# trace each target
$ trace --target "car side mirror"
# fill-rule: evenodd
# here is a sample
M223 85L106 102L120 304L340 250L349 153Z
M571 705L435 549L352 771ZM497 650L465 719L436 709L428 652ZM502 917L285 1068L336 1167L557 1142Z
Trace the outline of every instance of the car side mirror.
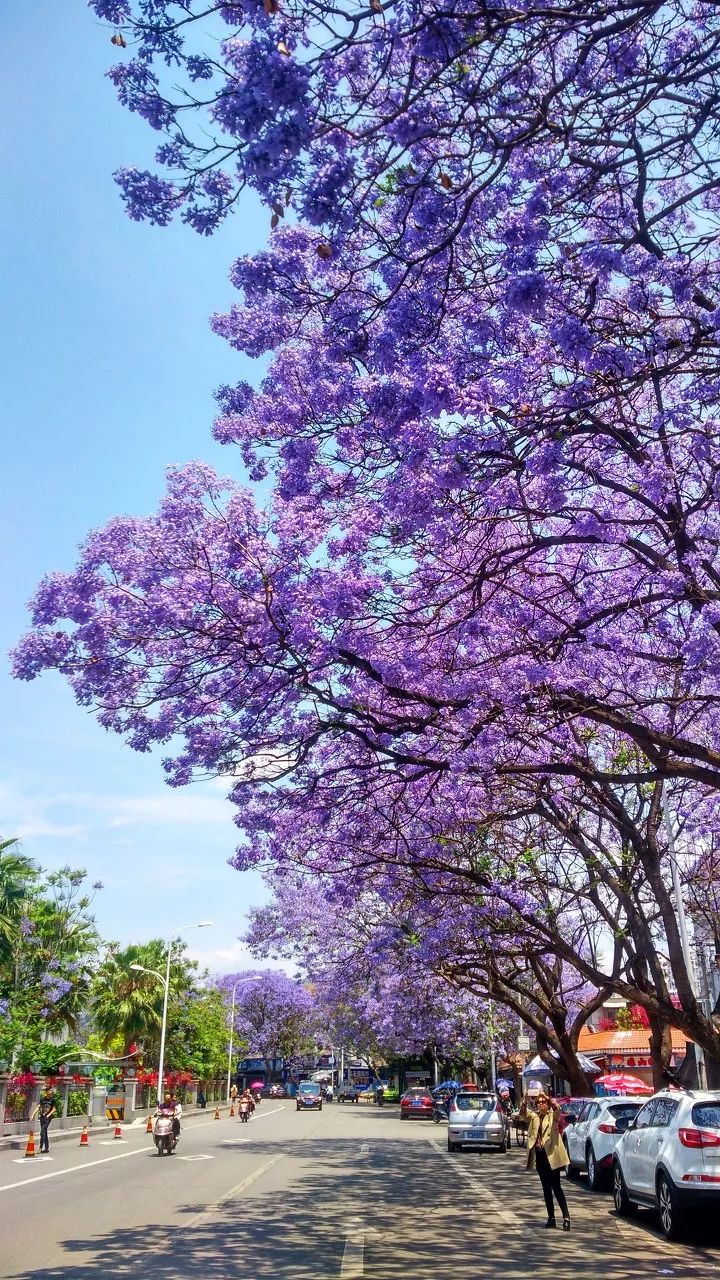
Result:
M630 1118L625 1126L622 1130L622 1132L628 1132L634 1130L636 1127L636 1119L634 1118ZM620 1127L618 1124L618 1128Z
M567 1125L574 1125L577 1120L577 1116L571 1114L566 1117L566 1121Z

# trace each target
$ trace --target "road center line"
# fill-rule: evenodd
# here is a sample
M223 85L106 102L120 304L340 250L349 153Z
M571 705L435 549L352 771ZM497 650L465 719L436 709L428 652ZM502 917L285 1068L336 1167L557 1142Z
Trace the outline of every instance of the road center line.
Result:
M239 1183L234 1186L215 1202L207 1206L191 1218L183 1226L181 1234L184 1234L198 1225L208 1217L218 1212L230 1201L234 1199L281 1159L285 1158L286 1152L281 1152L273 1157Z

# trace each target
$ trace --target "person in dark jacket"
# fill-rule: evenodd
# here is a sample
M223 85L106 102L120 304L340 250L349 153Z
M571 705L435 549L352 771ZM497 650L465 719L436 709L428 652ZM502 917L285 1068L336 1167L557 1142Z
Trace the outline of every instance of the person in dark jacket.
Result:
M49 1153L49 1125L56 1112L55 1092L47 1085L41 1093L38 1103L31 1117L31 1121L39 1113L40 1121L40 1138L39 1153Z

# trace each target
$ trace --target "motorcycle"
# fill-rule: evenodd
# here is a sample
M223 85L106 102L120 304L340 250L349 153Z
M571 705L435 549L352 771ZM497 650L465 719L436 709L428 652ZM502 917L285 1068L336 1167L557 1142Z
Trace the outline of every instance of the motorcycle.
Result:
M179 1137L175 1132L174 1115L161 1113L156 1118L153 1132L154 1142L159 1156L172 1154L176 1147Z
M434 1100L433 1115L433 1119L436 1125L449 1118L449 1098Z
M247 1123L250 1117L251 1111L250 1103L246 1100L241 1100L239 1104L239 1115L242 1123Z

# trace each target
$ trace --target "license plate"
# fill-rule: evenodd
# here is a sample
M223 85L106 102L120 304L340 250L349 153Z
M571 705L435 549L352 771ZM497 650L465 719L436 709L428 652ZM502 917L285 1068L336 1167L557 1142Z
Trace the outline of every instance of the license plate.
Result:
M467 1139L481 1140L485 1138L486 1135L482 1129L477 1129L475 1130L471 1130L465 1131L464 1137Z
M423 1104L419 1101L413 1101L410 1105L415 1108L420 1108Z

